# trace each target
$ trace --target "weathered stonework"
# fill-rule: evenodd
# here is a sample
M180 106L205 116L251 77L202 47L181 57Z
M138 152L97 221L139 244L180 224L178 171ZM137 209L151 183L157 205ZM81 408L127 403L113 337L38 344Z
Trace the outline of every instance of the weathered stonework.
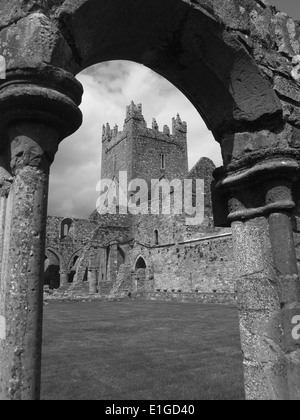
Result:
M60 291L71 293L75 296L83 291L97 293L104 297L146 291L180 291L190 293L235 293L235 273L230 230L214 228L212 219L211 184L215 167L211 160L203 157L188 174L187 143L187 127L178 116L173 119L173 135L166 125L162 134L155 123L150 130L143 117L141 105L137 106L133 103L128 107L123 131L111 130L108 124L103 127L102 179L118 179L119 171L127 171L128 182L135 178L144 179L150 185L152 179L163 177L168 180L189 178L205 180L205 222L196 226L186 226L185 216L165 215L100 215L95 211L89 220L48 217L46 253L46 284L53 288L61 287ZM145 270L135 267L140 257L145 263ZM165 168L161 168L161 154L165 155ZM93 283L93 287L89 287L88 272ZM59 273L63 276L60 282Z
M299 205L300 59L299 24L287 15L278 11L263 0L90 0L0 0L0 53L6 59L7 79L0 81L0 173L1 197L0 204L1 272L0 297L0 399L39 399L42 308L42 277L45 255L45 235L49 169L60 141L75 131L81 123L80 104L82 89L73 77L90 65L109 60L124 59L144 64L164 77L180 89L195 106L222 147L224 166L215 171L212 196L215 225L223 229L232 226L234 256L238 279L237 289L245 372L245 386L247 399L300 399L299 338L290 331L299 314L300 287L292 229ZM128 269L121 271L124 253L142 246L133 240L132 223L115 225L107 221L93 232L80 257L79 267L88 266L89 290L95 291L95 261L100 259L102 291L122 288L122 278L129 278ZM136 289L153 286L156 276L140 255L130 268ZM109 239L109 255L98 245ZM62 280L66 285L67 273L61 269ZM175 278L180 279L180 271L173 267ZM123 226L124 244L118 243ZM170 135L166 127L159 138ZM77 283L83 273L77 268ZM143 235L142 221L137 230ZM176 232L172 232L175 242L177 252ZM70 256L70 249L66 245L66 255ZM109 224L111 233L104 230ZM158 131L154 120L153 130ZM142 164L137 170L145 170Z

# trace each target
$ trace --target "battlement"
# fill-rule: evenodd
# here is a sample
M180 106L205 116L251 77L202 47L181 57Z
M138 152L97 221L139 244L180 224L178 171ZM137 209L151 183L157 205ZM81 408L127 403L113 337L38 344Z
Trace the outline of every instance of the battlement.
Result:
M112 130L109 123L105 124L107 125L103 125L102 132L102 140L103 142L106 141L110 142L113 139L117 137L119 133L119 129L117 123Z
M118 124L112 129L109 123L103 125L102 136L102 142L111 143L107 146L109 149L115 146L126 137L129 130L137 129L140 136L147 137L161 141L177 143L181 143L186 141L187 133L187 123L182 121L179 114L174 118L172 120L172 134L169 125L164 125L162 131L160 131L159 126L155 118L152 121L152 127L148 128L142 112L142 104L136 104L132 101L130 105L126 107L126 118L125 118L123 131L119 131Z
M175 135L176 135L177 132L187 134L187 123L182 121L179 114L177 114L177 117L172 119L172 134Z
M142 104L137 104L137 105L132 101L130 105L126 107L126 121L132 118L145 121L142 113Z

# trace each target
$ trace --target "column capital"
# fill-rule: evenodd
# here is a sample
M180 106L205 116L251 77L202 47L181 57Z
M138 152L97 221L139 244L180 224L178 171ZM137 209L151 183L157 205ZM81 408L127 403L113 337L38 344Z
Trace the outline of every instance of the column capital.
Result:
M79 106L81 102L83 91L82 85L77 81L73 75L61 69L45 65L42 65L37 68L13 69L7 71L6 79L0 81L0 129L2 133L9 125L19 121L36 121L53 127L58 131L60 141L74 132L79 128L82 122L82 116Z
M59 274L70 274L70 271L66 269L61 269L59 272Z
M263 151L265 153L249 153L243 158L224 167L216 169L212 189L213 202L215 222L216 226L230 226L233 221L240 221L262 216L266 216L274 212L280 212L285 211L290 212L295 208L295 204L293 194L293 187L300 175L300 151L295 149L271 149Z

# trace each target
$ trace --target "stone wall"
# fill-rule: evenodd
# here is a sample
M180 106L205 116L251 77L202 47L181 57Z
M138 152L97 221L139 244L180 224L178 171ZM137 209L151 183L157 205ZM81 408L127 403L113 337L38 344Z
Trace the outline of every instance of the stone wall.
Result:
M137 299L164 301L188 303L214 304L230 305L237 306L237 297L236 293L193 293L171 292L157 292L141 292L133 293L131 297L133 299Z
M131 263L134 267L135 262L139 256L143 257L147 266L147 283L149 288L154 291L176 291L180 290L184 292L198 291L205 293L221 292L232 293L235 291L235 269L233 259L233 254L231 234L224 234L219 236L209 237L190 242L183 242L175 244L163 245L156 247L147 247L137 244L131 252Z
M61 269L70 270L72 266L73 260L76 255L80 255L84 246L84 242L88 240L97 226L95 223L84 219L76 219L48 216L47 221L47 230L46 249L49 250L57 256L61 263ZM69 221L70 219L72 223L68 230L67 236L63 234L64 221Z

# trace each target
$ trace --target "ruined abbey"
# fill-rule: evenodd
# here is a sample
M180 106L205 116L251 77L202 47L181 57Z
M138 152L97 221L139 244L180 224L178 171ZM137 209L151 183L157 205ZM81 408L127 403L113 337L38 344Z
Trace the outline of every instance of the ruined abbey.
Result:
M135 179L144 179L149 185L152 179L166 180L203 179L205 187L205 217L203 222L194 226L187 225L184 215L145 214L134 215L130 214L100 214L96 209L87 221L69 218L48 217L45 268L45 284L52 289L59 289L56 295L79 296L88 294L104 296L140 296L156 299L176 299L233 302L235 289L231 233L229 228L215 228L213 222L211 195L211 184L215 167L212 161L202 157L192 170L188 172L187 137L187 124L181 121L179 114L172 122L172 129L165 125L161 132L156 122L152 121L152 128L148 128L142 113L142 106L132 103L127 108L126 118L121 132L116 125L112 130L109 124L103 127L101 179L117 179L121 171L126 171L129 181Z
M0 52L6 63L6 77L0 81L0 400L36 400L40 397L44 272L49 281L73 294L83 290L101 296L144 293L149 296L166 294L202 296L237 295L246 398L250 400L300 400L300 283L295 248L299 250L300 166L300 24L264 0L129 0L0 0ZM55 218L47 218L49 173L60 143L79 129L82 122L81 104L83 88L75 76L90 66L112 60L127 60L142 64L164 77L184 94L203 118L222 150L223 166L213 171L212 200L206 194L206 219L196 228L185 224L181 217L93 215L86 221ZM152 129L146 127L140 107L133 104L128 109L124 129L106 127L103 131L103 153L102 176L115 177L120 170L127 170L131 178L137 176L162 178L206 175L207 190L213 165L204 159L188 174L186 152L186 126L176 117L171 132L166 126L161 132L154 121ZM212 228L211 209L216 227Z

